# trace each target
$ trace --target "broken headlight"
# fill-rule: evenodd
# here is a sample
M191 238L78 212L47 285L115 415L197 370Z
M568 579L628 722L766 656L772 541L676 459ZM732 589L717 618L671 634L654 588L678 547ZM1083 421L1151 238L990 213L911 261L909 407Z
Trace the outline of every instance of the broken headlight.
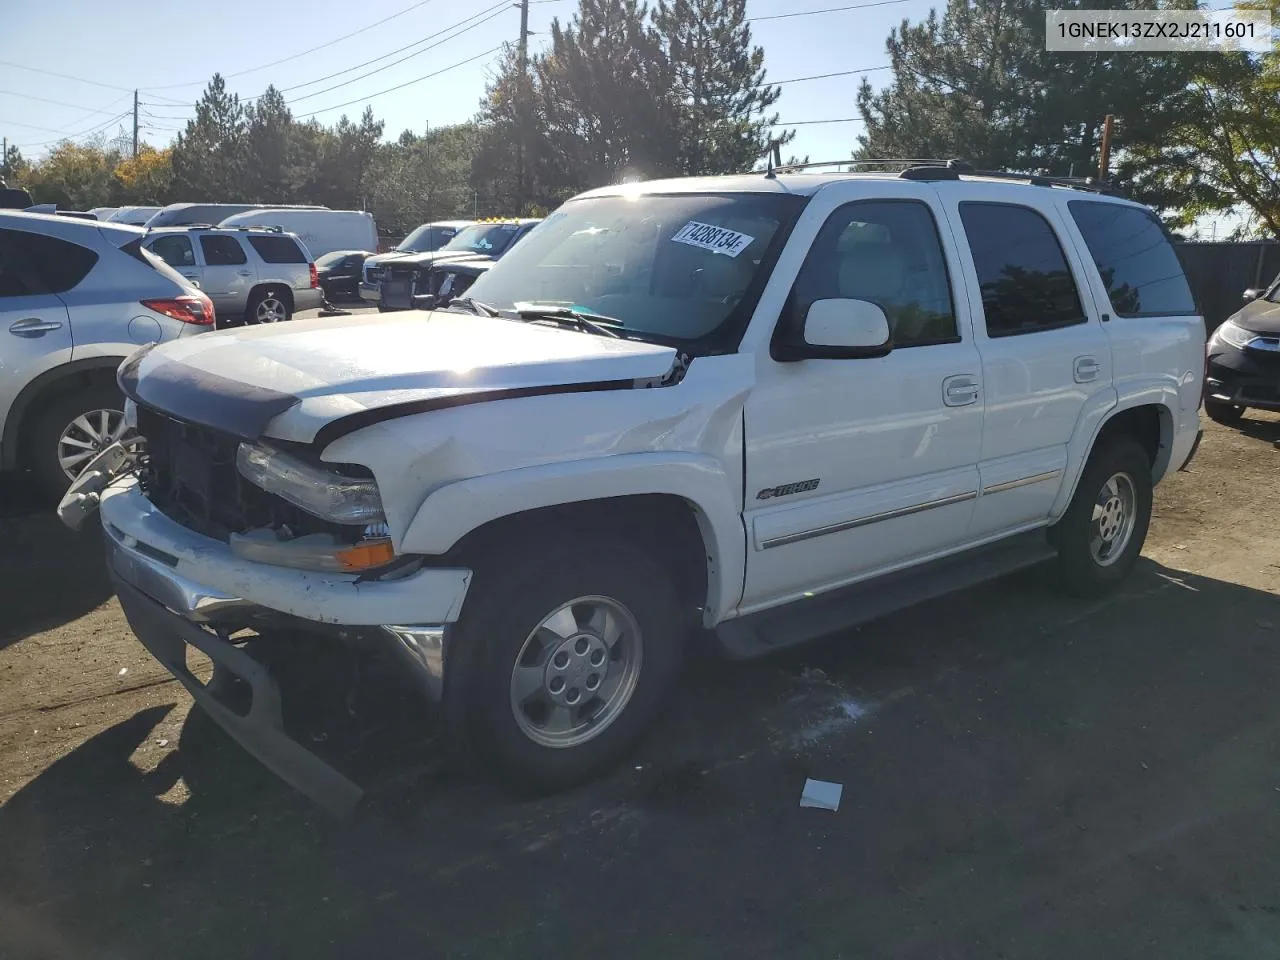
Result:
M313 515L336 524L361 525L384 522L383 507L375 481L371 478L351 477L325 467L312 464L300 458L269 447L242 443L237 450L237 468L240 474L256 486L285 500Z

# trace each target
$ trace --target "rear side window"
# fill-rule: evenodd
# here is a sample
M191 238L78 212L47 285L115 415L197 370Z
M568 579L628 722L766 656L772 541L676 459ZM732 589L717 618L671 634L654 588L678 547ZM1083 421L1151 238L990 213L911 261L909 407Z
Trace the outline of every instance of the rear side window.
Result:
M965 202L959 205L961 218L979 279L988 336L998 337L1039 332L1086 322L1080 298L1060 243L1048 221L1034 209L1016 204Z
M1195 315L1197 311L1190 288L1176 254L1155 214L1141 208L1093 201L1070 201L1070 212L1084 239L1106 289L1114 312L1122 317Z
M28 288L28 292L63 293L75 288L98 262L98 254L94 251L74 243L57 238L20 231L6 231L4 233L6 264L12 258L19 280ZM29 271L34 275L25 275Z
M40 291L28 285L34 279L19 261L17 255L12 246L11 239L15 236L22 236L12 231L0 230L0 298L24 296Z
M302 251L292 238L283 236L250 236L249 242L266 263L279 264L299 264L308 262Z
M247 263L247 257L237 240L233 237L216 235L206 235L199 238L206 265L212 266L225 265L240 265Z
M195 256L190 240L185 234L171 234L158 237L148 245L151 251L169 265L178 268L195 266Z

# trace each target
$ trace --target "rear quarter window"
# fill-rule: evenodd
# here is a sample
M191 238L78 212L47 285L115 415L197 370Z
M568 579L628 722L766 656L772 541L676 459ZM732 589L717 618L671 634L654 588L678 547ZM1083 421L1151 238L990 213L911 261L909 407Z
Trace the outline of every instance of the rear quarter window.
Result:
M250 243L257 252L264 262L274 264L304 264L308 262L300 247L292 238L283 236L259 236L248 238Z
M1108 294L1113 312L1120 317L1196 315L1198 311L1183 269L1163 227L1154 213L1138 207L1092 201L1071 201L1067 206L1084 239Z
M69 241L40 234L6 230L4 239L14 254L17 267L33 274L26 279L27 287L49 293L64 293L76 287L92 269L99 259L97 252Z

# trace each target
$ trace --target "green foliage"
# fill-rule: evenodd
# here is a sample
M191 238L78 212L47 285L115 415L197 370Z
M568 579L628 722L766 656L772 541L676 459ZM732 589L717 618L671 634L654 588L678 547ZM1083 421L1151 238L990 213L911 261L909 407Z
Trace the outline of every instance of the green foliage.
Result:
M1162 141L1185 107L1186 89L1199 56L1183 54L1050 53L1045 50L1045 11L1104 6L1097 3L1059 0L949 0L941 16L935 10L920 24L901 23L886 41L894 77L886 89L876 93L864 78L856 101L866 127L854 157L963 158L978 167L1067 176L1096 175L1103 120L1108 113L1118 117L1113 149L1116 155ZM1106 8L1151 9L1156 5L1146 0L1119 0ZM1179 0L1161 7L1188 8L1192 0Z

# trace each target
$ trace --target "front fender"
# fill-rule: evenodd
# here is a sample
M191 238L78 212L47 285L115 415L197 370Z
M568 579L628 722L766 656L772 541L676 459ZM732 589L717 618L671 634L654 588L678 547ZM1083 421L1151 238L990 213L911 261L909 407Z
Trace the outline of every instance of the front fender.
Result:
M433 491L417 510L402 539L401 552L436 555L447 552L468 533L491 521L542 508L627 496L663 494L680 497L693 506L707 553L708 591L705 619L713 625L740 600L744 575L745 553L740 499L741 493L717 459L704 455L671 452L626 454L525 467L453 482Z

